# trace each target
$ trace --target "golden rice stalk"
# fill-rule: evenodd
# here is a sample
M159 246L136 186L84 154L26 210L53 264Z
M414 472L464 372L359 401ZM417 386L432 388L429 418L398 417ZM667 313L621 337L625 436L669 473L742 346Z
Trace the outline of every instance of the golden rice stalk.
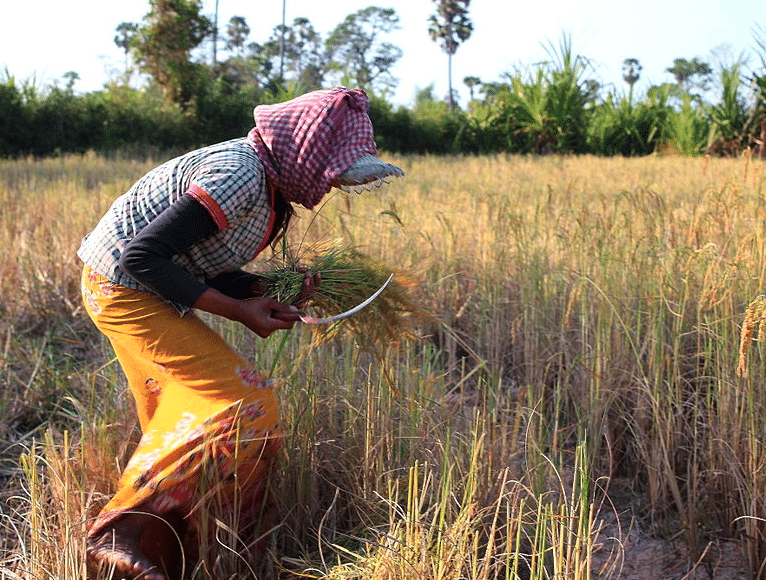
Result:
M298 298L305 275L301 268L321 275L321 282L315 289L306 306L312 310L312 315L324 317L338 314L358 305L380 288L394 271L391 267L375 260L353 248L333 246L328 249L315 248L306 252L299 259L287 258L286 263L275 264L272 270L258 273L265 279L267 296L286 303L294 303ZM359 343L366 345L397 343L402 340L417 338L415 323L420 319L431 316L413 297L412 291L416 286L414 279L406 274L397 272L385 290L367 307L348 318L330 325L312 326L315 344L321 344L345 332L351 332Z
M737 375L741 377L747 377L748 373L747 368L747 357L756 327L758 328L758 336L757 340L761 341L766 340L766 295L761 295L750 303L746 311L741 332L739 351L739 361L737 371Z

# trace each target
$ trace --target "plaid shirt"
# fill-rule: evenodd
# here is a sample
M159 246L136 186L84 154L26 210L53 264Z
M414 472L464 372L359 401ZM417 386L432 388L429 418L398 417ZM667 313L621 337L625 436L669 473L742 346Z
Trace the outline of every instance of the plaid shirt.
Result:
M183 254L172 258L176 263L200 280L240 268L252 260L265 246L274 222L274 214L267 187L263 166L253 148L243 137L194 151L165 163L149 172L115 201L96 227L82 242L77 255L90 267L113 282L125 287L144 291L148 290L119 268L120 257L127 244L147 225L183 195L190 194L205 207L219 227L218 233L194 245Z

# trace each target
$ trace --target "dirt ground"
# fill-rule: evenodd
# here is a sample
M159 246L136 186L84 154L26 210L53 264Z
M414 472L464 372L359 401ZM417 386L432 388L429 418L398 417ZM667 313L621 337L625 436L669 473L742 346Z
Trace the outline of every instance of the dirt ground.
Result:
M601 527L597 540L597 548L593 553L592 568L594 579L628 580L746 580L750 578L745 557L738 542L714 540L702 546L702 552L696 559L689 554L682 531L669 538L659 538L639 522L630 506L629 491L615 481L611 496L615 504L612 510L601 509L599 523Z
M749 578L745 560L737 543L732 541L722 542L711 542L705 548L701 557L695 562L688 554L681 540L671 542L655 539L634 530L621 542L613 541L605 542L602 548L606 553L595 553L593 559L593 578L610 578L614 580L745 580Z

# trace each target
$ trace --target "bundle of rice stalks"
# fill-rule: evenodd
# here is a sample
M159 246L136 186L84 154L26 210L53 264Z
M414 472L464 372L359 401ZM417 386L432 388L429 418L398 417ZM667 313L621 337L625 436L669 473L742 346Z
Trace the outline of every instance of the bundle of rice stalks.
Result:
M387 280L394 270L353 248L335 246L328 249L314 249L300 257L300 266L297 259L289 258L269 271L259 273L265 280L267 296L286 303L297 302L305 276L305 270L321 274L321 284L317 286L303 310L307 308L316 316L333 316L357 306L376 292ZM357 341L365 346L394 343L404 340L416 338L415 324L419 319L432 316L413 298L414 279L397 272L388 285L378 297L365 308L348 318L329 325L319 325L310 327L315 334L315 344L321 344L345 332L351 332Z

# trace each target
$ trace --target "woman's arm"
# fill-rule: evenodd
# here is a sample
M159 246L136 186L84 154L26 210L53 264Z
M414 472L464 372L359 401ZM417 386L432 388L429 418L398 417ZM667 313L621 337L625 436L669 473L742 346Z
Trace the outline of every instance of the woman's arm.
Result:
M219 230L205 208L191 196L184 196L158 216L127 245L121 256L119 264L123 270L143 285L167 300L189 307L193 307L240 322L264 338L277 329L291 328L298 319L296 308L269 299L237 299L211 287L195 278L172 260L173 256L181 254L194 244L215 234Z
M243 300L232 298L212 288L208 288L195 303L193 307L242 323L260 336L266 338L275 330L292 328L295 322L300 321L298 307L284 304L270 298L254 298Z
M188 307L192 307L201 294L208 288L207 284L198 280L184 269L172 261L173 257L181 254L193 245L215 234L219 229L205 208L191 196L184 196L158 216L131 240L121 254L119 265L121 269L143 285L167 300Z
M241 270L237 270L232 272L225 272L214 277L205 280L206 284L211 287L216 289L230 297L242 299L257 297L264 297L267 292L266 280L262 276Z

